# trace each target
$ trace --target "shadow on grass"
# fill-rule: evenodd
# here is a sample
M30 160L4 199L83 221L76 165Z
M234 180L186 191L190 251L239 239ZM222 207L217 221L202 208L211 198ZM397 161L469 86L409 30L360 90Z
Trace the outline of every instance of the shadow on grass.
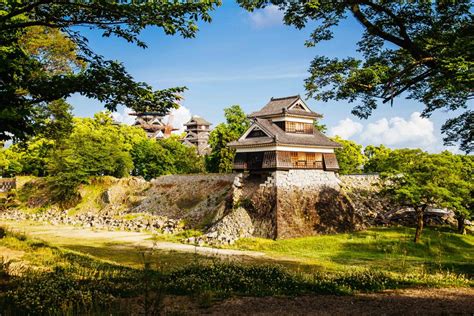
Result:
M152 263L152 268L161 270L165 272L182 268L194 264L210 264L218 262L237 263L252 265L264 265L273 264L282 266L292 271L308 273L320 272L325 271L325 267L319 265L302 263L297 261L285 260L276 260L246 256L240 256L236 257L230 256L206 256L192 253L162 250L154 250L149 258ZM142 248L126 248L117 244L100 246L99 247L73 244L71 245L62 245L61 248L67 249L91 256L95 258L114 262L118 264L136 268L143 266L143 252L148 249Z
M465 236L445 232L445 229L424 229L421 243L415 244L412 240L414 233L414 229L406 228L379 228L353 234L350 239L342 244L340 250L331 257L334 262L342 264L362 264L384 270L389 270L403 272L409 272L421 268L429 271L449 270L456 273L465 274L470 277L474 276L474 245L468 242ZM388 237L387 232L393 235Z
M144 263L143 254L146 249L137 248L137 249L116 246L98 247L72 244L74 245L62 245L61 248L72 250L80 253L89 255L98 259L111 261L121 265L124 265L132 267L141 267ZM154 269L161 269L165 271L171 270L189 265L189 264L199 262L199 263L209 261L209 258L195 254L170 251L158 251L156 250L149 254L149 258L146 260L150 260Z

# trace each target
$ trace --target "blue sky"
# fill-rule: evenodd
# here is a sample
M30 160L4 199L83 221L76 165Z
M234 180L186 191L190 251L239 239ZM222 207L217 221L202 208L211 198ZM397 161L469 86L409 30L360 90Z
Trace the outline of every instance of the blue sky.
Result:
M102 38L98 32L86 31L92 48L107 58L121 61L136 80L147 82L157 89L179 86L187 86L182 109L175 114L175 124L179 124L191 114L203 116L215 125L223 121L223 108L239 103L247 114L265 105L270 98L298 94L305 96L304 83L311 60L317 55L332 57L353 56L362 30L361 26L352 19L348 19L335 29L335 39L307 49L304 44L312 29L311 25L302 31L282 23L282 14L274 6L251 13L245 11L229 0L225 4L212 13L213 21L209 24L200 22L200 30L195 39L183 39L178 36L168 36L156 28L145 30L140 37L150 46L144 50L117 38ZM421 147L430 151L439 151L443 149L439 128L448 115L442 112L437 113L428 120L419 118L418 114L423 108L422 104L401 98L395 100L393 108L388 105L381 105L369 120L360 120L349 113L353 105L343 102L320 102L313 100L305 101L313 110L324 115L322 122L329 127L328 135L338 134L366 145L383 143L391 147ZM90 116L103 109L99 102L75 95L69 99L77 116ZM116 117L126 122L130 121L125 109L120 109Z

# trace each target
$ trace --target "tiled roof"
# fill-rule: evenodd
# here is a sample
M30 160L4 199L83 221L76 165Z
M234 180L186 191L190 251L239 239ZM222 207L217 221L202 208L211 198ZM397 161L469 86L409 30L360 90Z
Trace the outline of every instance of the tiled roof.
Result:
M342 147L339 143L333 141L314 128L313 134L305 134L287 133L275 124L274 124L268 119L255 118L253 123L258 125L261 129L269 135L269 137L263 137L247 138L243 140L234 141L228 144L230 147L238 147L242 146L271 144L280 145L291 145L314 146L318 146L334 148Z
M196 115L197 116L193 116L186 124L184 124L185 126L190 125L195 125L193 124L202 125L211 125L211 123L206 120L205 119L201 117Z
M291 96L280 98L272 98L263 108L258 111L251 113L248 117L258 117L267 116L284 113L309 116L314 117L321 117L321 115L312 111L308 112L303 110L288 110L289 107L297 101L302 98L298 95Z

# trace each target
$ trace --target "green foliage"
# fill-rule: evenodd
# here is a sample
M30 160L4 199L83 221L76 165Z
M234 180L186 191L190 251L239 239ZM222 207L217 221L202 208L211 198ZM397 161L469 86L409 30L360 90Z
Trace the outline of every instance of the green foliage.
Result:
M465 217L472 214L472 195L474 191L472 176L472 158L461 158L446 151L439 154L428 154L419 150L398 150L390 153L386 163L390 167L380 175L386 180L382 193L399 205L413 207L418 215L418 225L415 239L418 243L423 225L423 214L427 207L444 207L454 210L463 221Z
M336 156L340 167L339 172L341 174L348 174L361 173L363 165L365 161L365 157L362 153L362 146L357 144L353 141L341 139L338 135L332 139L332 140L342 145L344 147L335 149Z
M197 154L195 149L181 143L177 137L169 137L171 138L160 140L153 140L145 139L135 144L131 151L131 154L134 166L132 174L136 176L142 176L148 180L155 178L161 175L170 174L177 174L198 173L203 171L203 160Z
M115 124L112 119L109 112L98 113L92 118L75 118L70 122L69 106L64 102L53 102L52 110L56 114L48 116L41 134L28 141L15 144L9 147L0 149L0 171L2 176L31 175L48 177L48 186L52 194L51 198L53 203L58 203L65 207L73 205L79 201L80 197L77 190L80 185L88 182L89 178L95 176L112 176L118 178L133 175L142 176L148 180L165 174L179 174L198 173L204 171L204 159L198 156L194 148L182 144L178 137L174 136L161 140L149 140L141 127Z
M170 155L157 141L153 140L144 139L133 147L131 154L134 165L132 175L138 176L139 175L143 176L147 181L158 176L170 173L169 168L171 167L172 161Z
M0 87L0 139L23 138L36 132L38 115L48 102L68 97L72 94L77 93L103 102L108 110L115 110L118 105L125 105L137 111L160 111L164 113L177 106L177 102L185 88L181 87L159 90L155 90L148 84L135 81L120 62L105 59L90 48L80 26L99 30L104 37L116 36L145 49L146 44L139 39L140 34L146 27L159 27L167 34L180 34L183 38L194 37L198 29L196 21L201 20L207 22L211 20L209 12L220 3L211 1L191 2L168 2L142 1L130 3L123 3L115 1L76 1L61 3L51 0L29 2L29 1L6 0L0 3Z
M391 167L389 163L388 158L392 150L388 148L383 145L377 146L370 145L365 147L364 152L366 159L363 170L364 170L364 173L377 173L384 172L388 171Z
M18 174L22 173L22 166L20 160L21 155L9 148L8 149L4 148L0 148L0 175L3 177L13 177Z
M314 126L319 132L324 133L327 131L327 126L324 124L322 124L317 120L314 121Z
M113 121L108 113L97 113L94 118L75 119L74 129L68 138L56 152L56 156L52 159L49 167L49 171L52 175L64 172L76 170L84 173L90 176L97 176L108 175L118 177L122 177L128 175L133 167L133 163L129 153L136 140L146 138L144 131L137 127L133 128L113 124ZM130 137L129 133L134 133L133 137Z
M245 114L239 105L234 105L224 110L226 122L218 125L210 132L209 143L212 149L211 154L207 157L206 164L206 169L210 172L231 172L233 167L233 160L235 156L235 150L228 147L227 144L232 141L236 140L247 130L250 125L250 123Z
M181 143L179 136L173 136L168 138L157 141L168 153L171 157L172 163L171 169L172 169L171 173L176 174L184 174L197 173L204 172L204 162L203 158L198 155L196 149L193 147L187 146Z
M357 47L363 57L331 58L324 56L316 56L309 66L310 77L306 79L305 84L308 95L320 100L345 100L358 103L353 110L353 114L366 119L381 103L393 103L396 97L409 97L425 104L423 116L429 116L435 111L441 109L448 111L464 111L457 117L447 120L442 129L446 136L444 140L446 144L460 143L460 148L467 152L473 151L473 130L474 113L467 102L474 97L472 86L474 61L472 52L472 1L467 0L451 2L432 2L426 1L406 3L395 1L380 2L376 1L316 1L238 0L245 9L251 10L274 4L284 11L284 22L302 29L307 25L317 25L305 45L311 47L334 37L332 30L350 15L363 26L363 33Z
M48 103L38 116L37 128L38 126L38 136L32 138L25 141L14 144L7 149L0 149L0 171L3 176L13 176L23 174L38 176L43 176L47 175L47 167L50 161L53 150L57 148L62 141L69 136L73 127L73 117L71 113L72 107L62 99Z

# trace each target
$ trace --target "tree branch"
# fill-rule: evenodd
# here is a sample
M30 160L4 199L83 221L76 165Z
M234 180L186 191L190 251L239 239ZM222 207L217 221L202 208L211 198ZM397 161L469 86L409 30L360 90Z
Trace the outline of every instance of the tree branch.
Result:
M397 45L398 46L407 50L416 60L429 57L429 54L428 54L417 47L410 38L407 33L406 28L401 19L399 18L391 11L382 6L370 1L350 1L349 3L350 9L356 19L365 26L370 34L378 36ZM372 7L374 10L383 12L393 19L395 23L399 28L399 34L403 37L400 38L384 31L380 28L372 23L362 12L358 3Z
M408 89L414 84L418 83L419 81L423 80L431 75L433 71L434 70L430 69L429 70L413 78L407 82L406 81L404 87L391 94L390 97L385 98L382 103L386 103L390 101L395 97L399 95ZM386 88L385 91L386 91L390 88Z
M13 17L27 12L32 10L36 7L41 6L39 5L46 4L54 1L50 0L40 0L24 7L18 10L14 11L11 12L6 15L2 16L0 16L0 21L5 21Z

